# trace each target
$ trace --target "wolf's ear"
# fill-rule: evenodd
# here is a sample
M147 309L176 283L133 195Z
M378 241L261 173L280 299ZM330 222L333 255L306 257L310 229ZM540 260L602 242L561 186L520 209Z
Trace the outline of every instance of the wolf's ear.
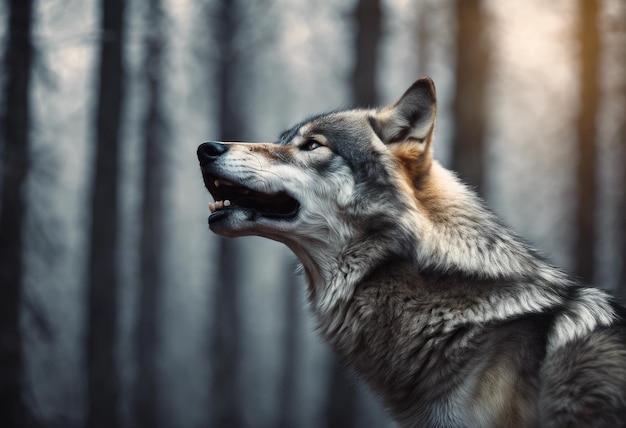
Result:
M397 102L376 112L373 118L373 126L380 139L386 144L410 140L416 140L422 143L430 143L434 129L436 114L436 97L434 84L430 78L424 77L413 83Z

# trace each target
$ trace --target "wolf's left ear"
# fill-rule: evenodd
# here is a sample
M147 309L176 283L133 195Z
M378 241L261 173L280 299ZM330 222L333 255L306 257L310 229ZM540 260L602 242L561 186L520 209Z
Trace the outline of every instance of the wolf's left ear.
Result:
M397 102L376 112L374 116L372 125L381 140L386 144L410 140L415 140L425 143L430 143L434 129L436 114L436 97L434 84L430 78L424 77L413 83Z

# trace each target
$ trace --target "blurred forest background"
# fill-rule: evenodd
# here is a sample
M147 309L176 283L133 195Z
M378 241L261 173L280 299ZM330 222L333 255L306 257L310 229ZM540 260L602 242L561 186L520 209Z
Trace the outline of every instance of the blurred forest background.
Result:
M375 106L393 102L419 75L433 76L438 89L439 112L435 156L473 185L508 224L537 247L552 261L586 280L624 296L626 284L626 3L621 0L356 0L345 1L259 0L1 0L0 5L0 152L0 425L4 427L392 427L375 398L349 379L316 335L303 298L301 279L293 275L295 258L279 244L254 238L225 241L207 231L209 194L204 190L195 154L197 145L206 140L273 141L279 132L308 115L342 106Z

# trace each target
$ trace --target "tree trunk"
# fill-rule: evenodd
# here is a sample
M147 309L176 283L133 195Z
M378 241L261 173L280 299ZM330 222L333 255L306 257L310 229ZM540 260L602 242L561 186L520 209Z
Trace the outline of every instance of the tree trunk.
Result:
M615 294L626 303L626 193L626 169L623 165L626 165L626 119L622 119L622 123L620 135L621 135L623 159L622 157L622 198L619 205L621 209L622 220L620 225L622 234L622 263L617 284L617 289ZM626 101L626 81L623 85L624 93L622 99Z
M120 143L120 122L122 105L123 71L122 57L124 29L124 0L101 0L101 44L96 126L95 171L92 195L92 220L90 234L88 308L87 361L89 404L87 422L89 427L113 428L119 426L118 407L118 373L115 355L116 343L117 288L118 284L116 259L118 222L118 155Z
M300 421L298 420L296 410L297 369L296 365L297 357L299 331L300 331L299 315L300 307L298 296L298 288L302 286L296 276L292 265L290 263L286 271L287 276L285 296L286 316L286 320L284 330L284 360L280 390L281 395L280 400L281 405L279 411L280 413L279 428L290 428L298 425Z
M239 383L240 357L240 330L239 289L240 285L239 248L238 241L233 239L219 238L219 254L217 279L214 285L214 306L212 312L213 332L211 342L212 407L211 426L236 428L243 425L242 412L239 405L240 397ZM233 0L217 0L217 12L209 18L209 27L214 28L219 54L216 81L218 90L220 141L234 141L239 139L244 128L242 114L244 104L240 98L238 90L240 83L238 76L240 61L240 48L235 42L241 30L239 11L240 2Z
M7 2L8 10L8 26L7 43L4 61L5 74L4 85L4 108L1 117L0 141L2 153L0 222L0 419L3 426L20 427L25 425L27 412L22 385L23 362L20 326L20 316L21 294L23 279L23 222L25 210L24 190L29 164L30 88L33 51L31 36L32 30L32 0L12 0Z
M617 285L617 296L625 302L626 302L626 193L626 169L623 165L626 165L626 119L622 119L621 135L623 159L622 157L622 199L620 204L622 216L622 221L620 225L622 229L622 264ZM626 101L626 81L623 85L624 93L622 99Z
M211 426L218 427L231 427L235 428L243 426L242 415L242 410L239 405L240 397L239 383L240 357L240 326L239 295L238 288L240 283L238 262L239 258L239 249L236 241L220 238L219 271L215 285L213 315L212 353L211 358L213 362L211 368L213 413Z
M161 0L152 0L146 4L146 22L147 34L144 42L145 50L143 66L143 74L146 86L147 108L143 125L144 150L143 155L143 197L141 209L141 234L140 238L141 262L140 270L141 278L138 302L137 347L137 376L134 400L134 409L135 427L158 427L158 392L157 373L158 337L157 326L160 295L163 287L162 262L164 219L164 205L163 196L166 179L166 163L168 159L165 148L168 132L163 106L163 98L165 31L165 14Z
M487 102L487 91L490 51L486 29L489 23L481 0L456 0L457 35L456 40L457 49L456 56L456 90L453 107L455 122L454 135L452 145L452 169L456 171L463 180L475 187L479 194L484 195L484 169Z
M621 236L622 240L621 245L621 269L619 275L616 295L626 303L626 167L623 165L626 165L626 118L623 117L617 137L622 146L622 185L621 202L618 209L621 214ZM621 58L621 65L623 68L623 72L621 75L621 83L623 110L626 111L626 49L622 49ZM626 25L622 24L626 22L626 7L622 7L623 16L621 29L623 46L626 46Z
M327 425L328 428L348 428L356 426L356 420L357 400L356 387L347 375L347 369L341 364L337 358L334 358L332 362L330 392L328 396Z
M377 72L379 43L382 32L381 5L379 0L359 0L354 11L353 19L356 26L355 53L355 63L352 78L353 105L363 107L376 107L379 101L377 86Z
M421 1L417 3L417 24L416 41L418 65L418 76L425 76L427 72L427 65L429 64L430 54L429 49L430 41L432 37L431 32L431 28L429 25L429 19L432 19L432 15L436 12L429 1Z
M578 158L577 171L577 189L578 201L576 221L577 236L576 247L576 273L584 280L590 283L593 279L596 237L597 183L596 174L597 155L596 132L596 121L600 98L599 81L600 42L598 24L598 4L596 0L579 0L578 35L577 33L580 52L580 100L577 127L578 138L577 147Z

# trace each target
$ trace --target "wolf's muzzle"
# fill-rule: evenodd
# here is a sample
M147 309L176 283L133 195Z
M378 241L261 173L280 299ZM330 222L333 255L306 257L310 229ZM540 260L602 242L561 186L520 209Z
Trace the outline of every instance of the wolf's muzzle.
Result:
M197 156L199 160L201 167L203 167L214 161L229 150L228 145L218 142L213 141L209 142L206 142L200 145L197 150Z

